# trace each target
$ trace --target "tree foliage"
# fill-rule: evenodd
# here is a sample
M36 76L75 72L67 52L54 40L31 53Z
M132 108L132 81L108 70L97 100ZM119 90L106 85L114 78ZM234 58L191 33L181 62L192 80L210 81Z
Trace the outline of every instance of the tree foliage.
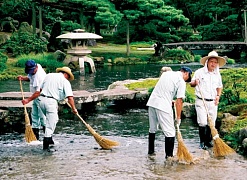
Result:
M202 40L234 40L243 41L244 36L243 29L244 23L243 12L242 10L247 8L247 1L237 0L211 0L207 1L203 0L165 0L165 2L179 9L183 10L185 16L189 18L192 26L195 32L199 31L204 39Z
M126 22L130 23L131 28L130 33L131 41L139 41L143 40L146 41L155 40L159 40L163 42L172 42L182 40L181 37L177 36L176 33L171 33L178 31L180 27L187 25L190 20L183 15L181 10L178 10L171 6L166 6L162 0L131 0L129 1L118 1L114 2L116 6L119 11L124 14L123 18L118 28L119 31L115 34L115 37L125 37L123 33L125 31L121 29L126 29Z
M122 1L118 0L67 0L65 1L53 0L42 1L42 17L44 30L51 32L52 26L57 22L70 21L81 25L86 31L93 32L97 34L101 34L101 29L113 30L116 25L118 31L114 36L117 41L122 42L126 35L126 23L130 23L130 41L153 41L159 40L164 43L194 40L190 38L192 32L188 30L192 27L195 32L200 33L202 40L232 40L243 41L244 35L244 18L242 9L247 9L247 1L237 0L211 0L207 1L203 0L126 0ZM36 14L38 14L40 0L3 0L0 9L0 17L7 17L9 16L22 22L25 21L30 24L32 13L30 4L34 1ZM37 18L37 24L38 22L38 15ZM49 2L49 4L44 3Z

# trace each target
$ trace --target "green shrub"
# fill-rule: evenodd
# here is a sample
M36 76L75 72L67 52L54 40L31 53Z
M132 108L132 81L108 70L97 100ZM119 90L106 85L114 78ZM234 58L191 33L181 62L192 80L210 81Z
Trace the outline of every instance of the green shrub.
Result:
M6 68L6 64L2 62L0 62L0 72L3 72Z
M241 52L241 56L239 61L241 62L239 63L246 63L247 55L247 53L245 52Z
M13 56L17 56L22 54L37 53L42 53L47 51L47 43L49 42L46 42L36 36L33 35L28 32L19 32L21 33L15 32L10 38L4 45L3 48L8 52L14 53L13 54Z
M227 61L228 64L235 64L235 60L230 58L228 58Z
M0 53L0 72L3 72L6 68L6 63L8 58L6 57L8 56L3 55L5 54Z
M224 86L222 95L220 100L219 109L222 109L226 107L224 106L235 104L243 103L246 101L247 95L246 91L247 73L247 69L244 69L241 68L237 69L232 69L222 70L221 72L223 84Z
M201 55L195 55L194 58L195 63L196 62L200 62L201 57L202 59Z
M194 56L189 53L191 52L181 49L171 49L167 51L166 52L164 55L165 60L173 60L175 62L180 63L184 63L193 62L194 60Z
M34 60L36 63L41 64L41 66L45 69L47 73L54 72L55 72L56 68L61 67L65 66L64 65L62 62L58 62L54 57L53 54L41 54L33 55L35 54L31 54L27 55L22 55L18 57L17 56L17 60L16 67L23 67L24 69L26 61L30 59Z

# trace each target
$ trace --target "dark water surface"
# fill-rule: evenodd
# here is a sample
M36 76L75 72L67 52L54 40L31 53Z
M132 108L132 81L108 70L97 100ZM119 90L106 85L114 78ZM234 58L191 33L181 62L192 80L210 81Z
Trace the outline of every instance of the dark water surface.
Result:
M210 150L207 151L198 149L199 141L197 125L193 119L183 119L180 127L184 142L195 159L195 164L191 165L180 163L169 164L165 161L164 146L164 135L159 131L155 142L156 156L152 157L147 157L148 135L148 114L147 109L136 108L130 109L112 106L107 108L99 106L94 113L87 114L84 118L101 136L117 141L121 144L111 150L101 150L99 146L80 120L72 115L65 118L61 118L58 122L54 137L55 145L54 152L43 152L41 142L36 144L27 144L24 138L24 134L6 134L0 136L0 179L32 179L63 180L68 179L75 180L108 179L113 180L126 179L130 180L141 179L169 180L176 179L181 180L185 179L196 180L200 179L225 180L229 179L240 180L245 180L247 176L247 159L237 154L233 154L223 158L215 158ZM135 79L151 77L158 77L161 65L149 65L151 66L107 67L98 70L96 74L87 75L83 77L76 76L76 80L72 82L73 90L78 90L99 91L105 89L113 82L128 79ZM1 92L5 86L10 91L19 91L18 81L8 81L8 83L0 84ZM177 141L175 142L174 155L176 155L177 145ZM41 131L41 140L44 134ZM174 66L173 70L180 68ZM28 84L26 86L28 92Z

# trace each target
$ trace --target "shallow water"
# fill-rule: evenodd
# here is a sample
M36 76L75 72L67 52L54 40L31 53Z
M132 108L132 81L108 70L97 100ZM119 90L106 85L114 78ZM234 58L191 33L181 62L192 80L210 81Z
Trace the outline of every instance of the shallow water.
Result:
M194 179L237 179L242 180L246 179L247 173L247 160L236 154L231 155L224 158L214 158L211 150L207 151L198 149L199 140L197 126L191 119L184 119L180 127L185 143L195 160L195 164L174 163L172 164L165 161L164 146L164 137L160 130L157 134L156 143L156 156L149 157L147 154L148 115L146 109L131 109L123 111L119 111L115 109L99 109L96 114L88 115L85 119L101 136L113 140L117 141L121 144L111 150L102 150L93 137L78 118L72 116L69 120L60 120L57 125L56 132L53 138L56 144L54 148L55 152L43 152L42 147L42 142L38 145L27 145L23 137L25 135L12 134L2 135L0 141L0 179L75 179L109 179L113 180L122 179ZM174 155L176 155L177 145L176 141L174 151Z

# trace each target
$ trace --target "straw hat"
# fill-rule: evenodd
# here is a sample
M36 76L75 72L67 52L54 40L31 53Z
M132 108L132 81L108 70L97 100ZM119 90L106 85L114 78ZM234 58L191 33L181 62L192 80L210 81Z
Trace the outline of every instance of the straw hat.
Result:
M211 51L208 55L209 56L204 56L206 57L201 58L200 63L203 65L205 65L206 60L208 60L208 59L213 57L217 58L219 65L219 67L221 67L225 65L226 63L226 62L225 58L224 58L220 56L217 55L219 54L215 51Z
M69 79L67 80L71 81L74 80L74 75L72 73L70 68L68 67L63 67L61 68L57 68L56 70L57 74L59 72L64 72L68 74L69 75Z

